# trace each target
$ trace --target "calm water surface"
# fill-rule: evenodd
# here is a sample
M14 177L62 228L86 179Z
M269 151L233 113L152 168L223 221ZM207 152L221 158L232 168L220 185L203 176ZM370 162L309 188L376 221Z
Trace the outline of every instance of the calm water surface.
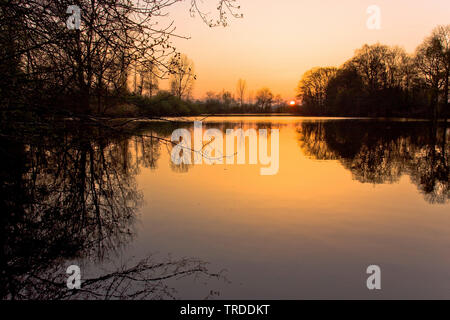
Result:
M83 251L60 249L56 252L64 259L46 257L62 267L75 262L88 272L99 273L105 268L151 255L155 260L193 258L206 262L211 272L223 271L224 278L176 277L163 283L176 291L177 298L203 298L209 295L218 299L408 298L450 298L450 244L449 129L420 121L387 121L360 119L312 119L292 117L221 117L204 119L204 128L233 129L279 129L279 172L272 176L260 176L261 165L176 165L171 162L170 151L172 147L149 136L169 138L173 130L182 126L192 131L192 124L139 123L130 135L88 140L89 148L83 150L83 133L65 135L65 147L58 151L61 142L39 147L39 141L27 142L18 154L24 154L23 170L17 177L26 175L34 184L21 185L28 197L39 197L39 208L23 201L36 214L52 215L63 207L68 212L80 212L96 221L95 227L86 227L78 215L76 220L80 227L76 242L69 235L66 241L76 247L85 238L97 234L94 247ZM374 263L382 269L382 291L372 292L366 288L366 268ZM33 252L15 254L40 257L49 252L48 243L39 243ZM57 228L60 234L74 234L73 221ZM15 242L22 242L27 233L19 235ZM54 224L48 232L56 232ZM33 262L43 264L37 257Z

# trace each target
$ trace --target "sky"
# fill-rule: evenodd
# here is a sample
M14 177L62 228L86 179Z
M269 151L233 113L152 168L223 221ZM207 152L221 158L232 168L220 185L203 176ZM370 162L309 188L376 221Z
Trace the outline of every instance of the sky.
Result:
M353 56L354 51L366 43L371 44L378 42L389 45L399 45L412 53L435 26L450 23L450 0L444 0L261 0L237 0L242 9L238 11L245 16L240 19L230 18L230 24L226 27L209 28L198 16L193 18L189 13L190 1L185 1L170 8L168 19L174 20L177 33L191 38L187 40L174 38L173 42L178 50L194 61L197 78L192 97L202 99L208 91L220 92L224 89L236 94L236 86L239 78L246 80L248 86L247 95L252 97L261 87L269 87L274 94L279 94L288 101L295 98L297 85L303 73L313 67L322 66L339 66ZM377 5L381 11L380 29L369 29L366 24L370 16L367 12L367 8L372 5ZM203 0L203 8L214 17L217 0ZM162 89L168 88L167 83L162 82Z

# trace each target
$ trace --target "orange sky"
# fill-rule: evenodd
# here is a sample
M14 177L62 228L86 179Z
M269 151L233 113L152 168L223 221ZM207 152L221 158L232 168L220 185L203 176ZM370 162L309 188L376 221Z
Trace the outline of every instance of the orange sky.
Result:
M354 50L366 43L381 42L385 44L402 46L409 52L413 52L416 47L431 31L437 24L450 24L450 0L340 0L239 0L244 19L231 19L229 27L209 28L198 17L194 18L190 17L189 10L190 1L186 1L171 8L169 18L175 20L178 33L192 37L188 40L174 39L174 43L180 52L187 54L194 62L197 76L194 92L194 98L203 98L208 90L219 92L223 89L236 93L236 84L239 78L246 79L248 86L248 94L253 94L262 87L267 86L275 93L289 100L295 97L295 88L303 73L310 68L317 66L339 66L353 55ZM381 30L369 30L365 24L369 16L366 12L367 8L374 4L381 8ZM204 10L214 12L214 5L218 0L205 0L206 5L213 4ZM167 84L162 82L161 88L166 90Z

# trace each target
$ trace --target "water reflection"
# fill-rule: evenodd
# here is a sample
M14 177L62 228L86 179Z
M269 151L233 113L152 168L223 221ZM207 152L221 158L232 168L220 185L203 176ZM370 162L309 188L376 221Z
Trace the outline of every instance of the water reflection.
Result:
M448 129L445 124L433 125L429 122L413 121L340 120L313 120L303 119L297 126L298 137L301 149L304 154L316 160L339 160L344 168L351 171L354 179L362 183L384 184L398 182L403 175L408 175L429 203L446 203L450 197L449 166L449 157L450 149ZM204 130L215 127L225 133L227 129L279 129L289 126L290 122L268 121L214 121L204 124ZM186 174L192 166L184 164L176 165L170 162L170 166L173 171ZM184 127L192 130L192 126L185 123ZM164 137L170 139L170 134L165 134ZM145 156L145 151L142 147L141 154Z
M354 179L363 183L381 184L398 182L402 175L409 175L412 181L418 188L428 202L433 203L446 203L450 197L449 168L449 158L450 146L448 142L448 129L443 126L435 127L425 122L385 122L356 120L358 121L345 120L347 121L334 121L302 122L298 130L300 145L305 154L319 160L339 160L344 167L352 172Z
M278 170L278 158L272 155L271 149L267 147L268 143L272 149L272 130L286 127L287 123L282 123L267 121L232 121L227 120L219 122L213 121L200 124L200 138L202 147L195 147L196 136L192 124L178 127L187 130L186 135L191 142L183 146L179 154L178 159L185 157L184 161L171 161L169 165L174 172L182 173L186 173L194 167L194 163L205 165L218 164L225 164L236 163L240 165L253 163L257 162L258 154L265 154L261 146L266 146L267 162L260 158L260 163L265 162L264 166L268 169L267 175L274 175ZM211 137L210 129L214 129L214 133ZM261 144L261 139L265 139L265 143ZM228 147L228 141L233 142ZM182 142L177 140L176 144ZM266 131L263 134L260 130ZM169 135L166 139L171 139ZM191 155L185 155L186 152ZM188 165L184 162L190 162Z
M0 296L4 299L124 298L173 298L173 291L161 280L176 277L202 274L208 277L221 277L209 272L204 262L194 259L154 261L148 257L131 266L125 264L116 269L85 279L81 291L68 291L66 287L66 261L79 261L101 263L119 253L135 236L136 213L143 201L143 195L137 188L135 177L141 167L156 168L161 147L158 140L150 137L136 136L124 132L77 124L58 129L42 129L22 130L3 128L0 140L0 173L2 182L1 197L1 223L0 240L2 249L0 253ZM142 151L138 154L133 154L130 148L131 142ZM165 127L158 131L164 132Z
M85 280L82 291L73 292L66 289L66 267L73 262L96 266L119 261L122 253L128 251L128 245L140 238L150 237L140 246L157 251L150 240L164 245L165 253L181 246L177 256L184 256L183 248L192 247L189 255L214 257L219 265L227 264L234 273L231 279L240 275L242 283L253 277L247 292L277 292L289 298L297 297L299 287L314 289L319 286L310 279L329 272L326 268L337 261L326 245L340 243L339 249L365 254L366 250L355 247L356 239L371 238L370 246L384 236L385 224L377 215L361 214L366 205L351 196L341 201L343 196L362 189L360 183L389 184L398 182L406 174L430 204L445 204L449 198L449 130L442 125L436 128L425 122L347 120L271 119L211 119L204 123L204 130L215 127L225 133L227 129L280 129L280 173L269 178L261 177L248 166L213 166L175 165L169 160L173 145L165 143L175 129L184 127L192 131L192 123L142 122L111 128L71 124L58 129L2 128L0 139L1 212L0 295L3 299L142 298L173 298L176 281L169 284L165 281L183 276L203 276L207 279L223 279L222 274L213 274L202 260L190 258L179 259L148 257L106 270L96 270ZM397 225L398 237L415 235L408 243L415 246L428 238L428 232L417 233L413 227L402 229L404 223L433 225L433 236L445 217L437 215L427 221L423 214L439 206L419 207L415 218ZM391 201L389 227L393 218L404 217L397 212L410 212L396 193L391 200L379 193L371 199L372 208L378 199ZM319 176L334 175L334 180L343 181L342 168L351 172L355 181L347 180L341 194L332 192L334 185L321 182ZM266 267L278 275L279 284L261 281L264 271L247 270L251 264ZM311 265L299 271L296 257L302 252L309 255ZM300 157L300 152L315 160L337 160L341 166L335 167ZM144 210L146 225L140 235L137 228L140 210ZM403 249L400 245L394 255L386 254L386 261L395 261ZM380 225L373 232L364 228L365 219L372 219L370 225ZM303 272L304 276L301 286L291 281ZM338 219L353 219L356 223L348 225ZM270 257L265 255L268 244L272 249ZM292 266L290 276L281 271ZM323 205L322 197L328 197L330 204ZM381 242L380 253L389 246ZM229 298L237 297L238 287ZM232 249L242 254L231 254Z

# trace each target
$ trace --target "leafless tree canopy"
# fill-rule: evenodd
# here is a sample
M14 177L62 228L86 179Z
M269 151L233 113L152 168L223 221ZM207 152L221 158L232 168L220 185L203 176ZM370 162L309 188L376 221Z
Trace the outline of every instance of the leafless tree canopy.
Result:
M239 100L241 107L243 106L246 92L247 88L247 84L245 80L241 79L239 79L237 85L237 91Z
M131 66L147 74L151 73L157 77L164 77L170 73L173 66L170 62L176 51L171 42L171 37L188 37L181 31L176 31L175 23L167 18L170 8L183 0L36 0L0 0L0 35L0 70L5 76L1 82L10 93L25 90L16 96L7 95L5 90L1 96L3 106L17 103L17 98L48 94L49 99L62 96L70 96L75 99L74 106L87 112L94 99L99 109L106 104L110 98L125 89ZM205 8L195 0L190 0L191 14L198 15L210 26L226 25L229 17L238 17L238 6L235 0L222 0L214 1L218 12L217 18L203 12ZM70 5L77 5L81 10L81 26L79 30L70 30L66 25L66 21L69 17L67 10ZM150 88L155 87L153 81Z
M354 56L339 68L314 68L306 72L299 83L297 90L298 96L302 101L306 112L310 111L314 114L331 115L366 115L378 116L411 115L428 115L435 119L448 116L448 87L450 64L450 25L436 27L429 36L418 47L414 54L407 54L403 48L396 46L389 46L380 44L366 45L355 51Z
M324 107L325 103L327 85L331 78L336 75L337 69L335 68L315 68L306 72L303 77L298 86L298 97L302 99L303 101L308 103L312 103L320 107Z
M192 93L194 82L196 78L193 61L189 59L186 55L180 54L173 57L170 63L171 74L170 79L171 92L176 96L181 99L189 99Z
M273 98L274 98L273 94L269 88L263 88L259 90L256 95L257 105L261 108L265 110L271 107L272 106Z

